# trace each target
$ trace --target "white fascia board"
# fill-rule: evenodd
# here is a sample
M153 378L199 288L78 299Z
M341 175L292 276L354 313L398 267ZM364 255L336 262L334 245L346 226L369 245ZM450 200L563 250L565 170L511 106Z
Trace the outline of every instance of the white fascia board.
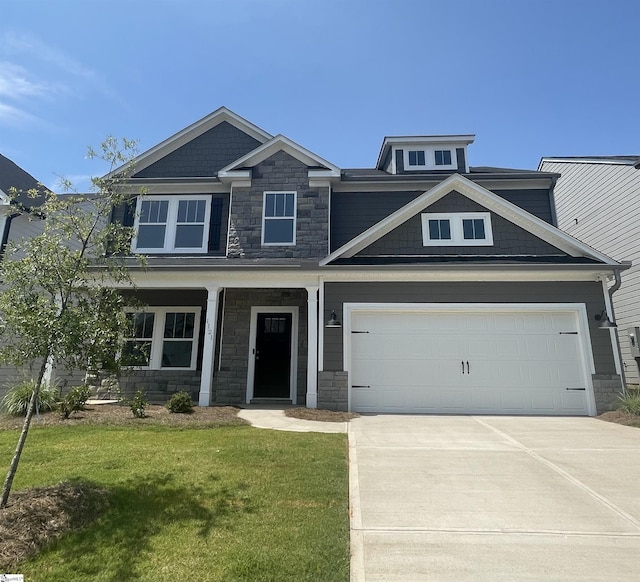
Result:
M262 129L231 111L225 107L221 107L215 111L168 138L162 142L139 155L132 162L136 172L139 172L192 140L225 121L249 135L261 143L265 143L273 137ZM105 176L105 178L110 178L120 173L125 166L123 164Z
M309 166L315 166L320 165L340 177L340 169L335 165L320 157L286 137L280 134L232 163L219 171L218 176L230 171L248 166L255 166L279 151L284 151L296 159Z
M350 258L389 232L454 190L465 196L572 256L586 256L610 265L621 266L619 262L601 253L542 220L528 213L522 209L459 174L454 174L442 182L356 237L319 262L323 266L340 257Z
M134 184L123 185L122 191L132 195L149 194L174 194L178 195L187 194L229 193L229 185L215 181L207 182L188 182L182 183L160 182L147 182L141 181Z
M218 174L218 178L225 186L230 184L234 187L251 187L251 170L234 170L232 171L220 171Z

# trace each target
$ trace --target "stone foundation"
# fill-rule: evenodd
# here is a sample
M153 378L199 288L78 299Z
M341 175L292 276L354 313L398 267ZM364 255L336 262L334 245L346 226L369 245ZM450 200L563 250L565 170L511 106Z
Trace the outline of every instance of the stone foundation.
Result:
M619 397L622 393L622 387L620 375L615 375L594 374L592 377L596 407L596 414L599 414L616 409Z
M318 373L318 408L336 411L348 411L348 373L344 371L323 371Z
M198 402L201 372L197 370L134 370L120 378L119 385L121 393L126 399L133 396L137 390L143 390L148 401L153 404L165 404L171 397L175 393L183 390L189 393L194 402Z

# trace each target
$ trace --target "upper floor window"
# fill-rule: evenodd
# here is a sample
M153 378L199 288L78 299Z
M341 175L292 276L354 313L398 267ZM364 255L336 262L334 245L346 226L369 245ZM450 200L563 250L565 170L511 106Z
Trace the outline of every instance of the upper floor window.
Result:
M295 245L296 239L296 192L264 192L263 210L262 241L262 245Z
M123 356L124 365L154 369L166 368L195 369L197 352L197 342L200 314L200 308L192 307L186 308L171 307L167 308L149 308L142 312L129 313L128 317L130 322L129 337L126 341Z
M169 253L186 252L207 252L211 206L211 197L205 195L191 196L145 196L139 198L134 226L136 234L133 243L133 251L151 253L165 252Z
M426 161L425 154L427 153L423 150L409 150L408 153L409 167L422 166L426 166Z
M434 150L435 166L452 166L452 157L451 150Z
M488 246L493 244L490 212L479 212L477 213L425 213L421 214L422 222L423 246Z

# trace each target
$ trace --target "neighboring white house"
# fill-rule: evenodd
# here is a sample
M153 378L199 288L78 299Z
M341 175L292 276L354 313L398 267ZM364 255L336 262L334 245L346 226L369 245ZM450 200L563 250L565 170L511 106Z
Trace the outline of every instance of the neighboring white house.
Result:
M560 173L554 192L558 225L562 230L620 261L632 261L633 266L622 273L622 287L612 295L620 342L624 372L628 383L636 384L640 382L639 366L640 360L639 332L640 324L640 156L587 156L583 157L542 157L538 171Z

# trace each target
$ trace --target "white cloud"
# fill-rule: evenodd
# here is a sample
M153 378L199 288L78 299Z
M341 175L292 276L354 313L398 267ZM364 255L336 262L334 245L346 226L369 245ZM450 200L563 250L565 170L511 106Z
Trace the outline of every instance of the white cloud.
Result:
M23 110L8 104L0 102L0 122L6 125L17 126L31 125L39 123L40 121L37 117Z
M17 99L22 97L41 96L47 93L48 89L45 84L30 80L28 72L23 67L6 62L0 62L0 96Z

